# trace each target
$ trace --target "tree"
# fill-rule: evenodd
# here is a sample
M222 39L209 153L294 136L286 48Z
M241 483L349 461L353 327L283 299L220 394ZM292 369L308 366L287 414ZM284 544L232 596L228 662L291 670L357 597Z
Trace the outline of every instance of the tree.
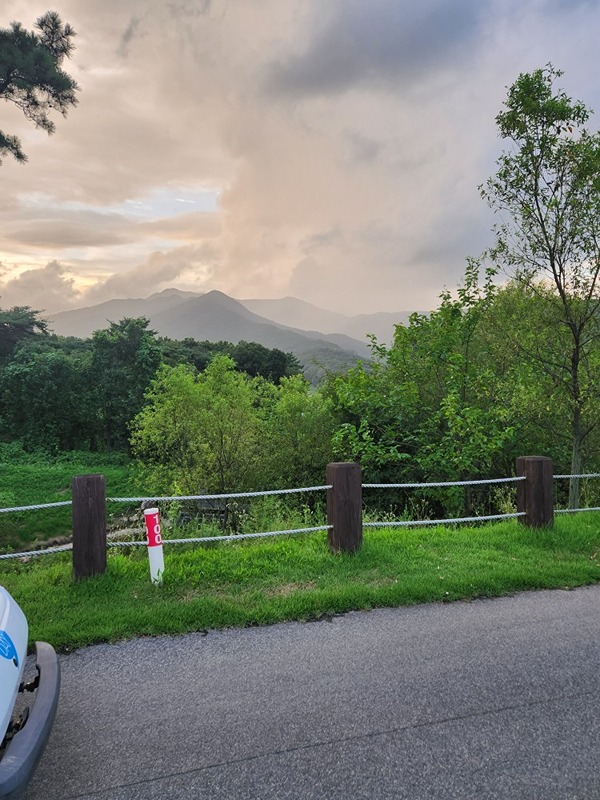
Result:
M514 463L506 454L512 452L514 432L505 397L506 392L512 389L501 361L490 361L486 336L490 314L496 302L496 291L489 273L481 286L477 262L469 262L463 283L454 297L448 292L442 293L440 307L429 315L413 314L408 325L397 325L391 348L373 343L374 362L367 368L360 366L334 379L328 387L339 422L333 438L337 454L340 458L360 460L367 482L418 482L466 480L506 475ZM476 491L467 488L431 490L417 496L427 502L426 512L445 515L467 513L490 502ZM413 492L398 496L398 502L410 504L416 496Z
M18 344L39 334L47 334L48 323L39 317L40 312L32 309L27 306L17 306L4 310L0 309L0 364L9 360L12 356Z
M322 483L325 466L333 457L332 443L333 419L329 401L320 391L312 391L309 382L299 374L289 377L283 377L275 389L273 400L267 414L262 456L265 483L270 487L274 486L284 488L303 486Z
M132 423L132 448L144 466L147 476L158 490L173 491L193 494L201 491L224 492L252 488L260 438L260 422L254 401L253 385L247 376L236 371L232 358L218 354L200 376L188 365L161 368L147 395L147 403Z
M129 438L129 423L143 406L145 393L155 375L161 360L160 348L154 331L148 329L149 319L143 318L125 318L117 323L111 322L108 328L95 331L92 338L92 373L96 386L96 394L102 418L101 435L104 446L110 449L123 449L127 447Z
M193 366L196 371L201 372L207 367L213 357L218 353L231 355L234 345L225 341L213 342L205 340L200 341L189 337L180 340L176 340L161 336L159 340L163 362L170 366L176 366L180 364L187 364Z
M75 449L90 448L96 432L95 421L95 411L89 377L89 353L70 355L59 349L40 349L21 344L14 359L0 373L0 394L2 413L3 433L22 441L26 449L34 450L41 449L52 452Z
M233 347L231 354L239 369L254 377L260 375L276 383L284 377L299 373L301 369L297 360L293 354L284 352L276 348L270 349L256 342L249 342L242 340Z
M594 350L600 334L599 314L600 308L600 134L590 134L584 127L591 113L583 103L571 99L554 85L562 73L549 64L543 69L521 74L509 90L504 110L495 118L501 136L513 142L513 148L498 159L498 170L480 190L493 209L502 213L505 221L495 227L496 245L488 252L493 261L501 265L522 284L538 294L551 308L550 315L567 330L568 344L562 353L544 354L544 348L538 348L537 367L553 375L567 392L571 441L571 474L581 473L583 444L596 424L589 411L600 397L600 384ZM570 485L569 507L576 508L579 500L579 479L573 478Z
M55 127L48 113L55 109L65 117L70 107L77 104L76 92L79 88L77 84L61 67L65 57L70 57L74 48L73 39L75 32L69 24L63 24L57 12L50 11L38 18L35 24L37 32L29 32L18 22L12 22L8 29L0 29L0 98L13 103L22 110L26 117L49 134L54 133ZM28 159L23 151L18 137L0 132L0 157L10 153L18 162L24 162Z

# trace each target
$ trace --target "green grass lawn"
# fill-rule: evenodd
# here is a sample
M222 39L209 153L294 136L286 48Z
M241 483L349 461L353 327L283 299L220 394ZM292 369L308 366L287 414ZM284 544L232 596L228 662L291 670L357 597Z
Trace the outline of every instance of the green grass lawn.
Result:
M132 469L125 459L108 458L99 454L74 454L68 458L44 461L40 459L23 462L6 459L0 462L0 508L49 503L71 499L71 482L73 477L81 474L100 473L106 476L107 496L130 496L133 491ZM70 506L36 511L0 513L0 551L25 549L33 543L71 534L71 511Z
M306 620L357 609L493 596L529 589L569 588L600 581L600 513L581 513L574 516L559 516L552 530L530 530L513 521L477 527L394 529L365 529L363 549L355 555L330 555L324 533L202 546L165 546L165 579L162 586L150 585L147 558L143 548L128 552L109 550L107 574L73 585L69 553L27 560L0 562L0 580L23 607L30 624L30 640L43 639L62 649L141 635L156 635L225 627L266 624L286 620Z

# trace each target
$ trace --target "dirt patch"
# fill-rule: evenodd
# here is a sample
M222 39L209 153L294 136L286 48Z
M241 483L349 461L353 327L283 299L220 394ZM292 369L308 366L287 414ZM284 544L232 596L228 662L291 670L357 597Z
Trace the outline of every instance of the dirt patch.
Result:
M265 594L269 597L286 597L297 592L310 590L316 588L316 583L308 581L310 582L296 583L287 583L272 588L265 591Z

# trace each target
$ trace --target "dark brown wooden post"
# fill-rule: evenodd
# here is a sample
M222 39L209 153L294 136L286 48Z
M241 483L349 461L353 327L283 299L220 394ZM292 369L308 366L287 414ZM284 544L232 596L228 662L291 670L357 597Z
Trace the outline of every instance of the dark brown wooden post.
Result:
M525 516L519 518L522 523L531 527L552 527L554 519L553 496L553 463L551 458L539 456L524 456L516 459L516 477L524 476L526 480L517 482L517 512L524 512Z
M362 477L360 465L353 462L349 463L340 462L327 464L326 475L327 484L332 486L327 492L327 522L331 527L328 532L328 541L330 550L335 553L342 552L354 552L360 549L362 542Z
M106 569L106 540L105 479L103 475L84 475L74 477L72 481L72 514L73 536L73 579L77 580L104 573Z

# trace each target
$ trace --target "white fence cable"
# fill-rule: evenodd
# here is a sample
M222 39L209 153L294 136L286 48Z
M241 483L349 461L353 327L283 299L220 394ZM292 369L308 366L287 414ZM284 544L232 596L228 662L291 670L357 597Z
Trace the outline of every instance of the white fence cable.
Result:
M34 510L57 507L68 506L72 506L72 501L64 501L51 503L41 504L26 506L10 507L4 508L0 508L0 513L15 512Z
M444 519L440 520L421 520L407 521L385 522L369 522L363 523L363 527L407 527L431 525L453 524L471 522L477 522L495 520L510 519L525 516L525 512L482 516Z
M332 489L331 485L309 487L249 492L245 492L205 495L198 495L137 497L121 497L107 498L107 502L146 502L150 501L161 502L186 501L197 500L214 500L264 496L290 494Z
M255 533L201 537L195 537L175 539L162 538L162 545L177 544L204 543L208 542L225 541L235 541L244 539L261 538L283 535L315 532L328 530L333 526L320 526L305 528ZM110 547L146 546L146 541L109 541L106 545Z
M417 483L407 483L397 484L393 483L381 484L362 484L363 488L399 488L403 489L428 488L438 488L460 486L465 486L491 484L501 483L516 482L526 480L524 475L519 477L514 477L491 479L467 481L441 482Z
M69 551L72 550L72 543L44 549L14 553L8 553L0 554L0 560L35 557Z
M554 479L564 479L577 478L581 479L592 478L596 478L600 477L600 473L591 473L587 474L583 474L563 475L553 475Z
M555 509L553 513L557 514L574 513L596 511L600 511L600 507L583 507L585 508L565 509Z

